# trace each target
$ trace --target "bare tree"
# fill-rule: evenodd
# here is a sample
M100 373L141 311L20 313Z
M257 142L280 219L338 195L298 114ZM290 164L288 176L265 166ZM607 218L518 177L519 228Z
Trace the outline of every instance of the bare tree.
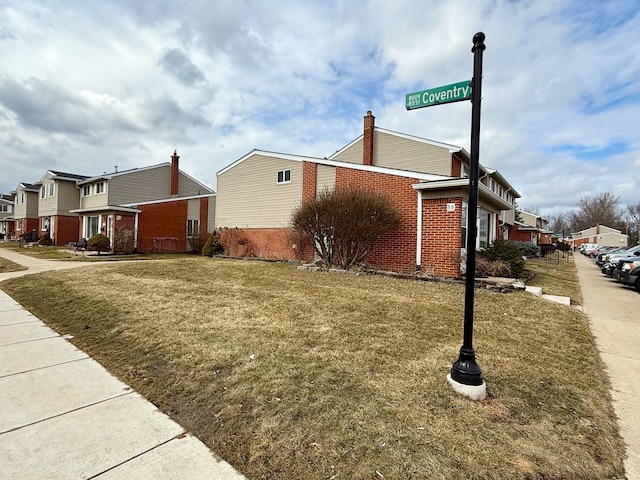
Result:
M549 216L548 221L549 229L557 233L564 231L566 235L571 232L571 227L568 213L564 212L560 212Z
M626 210L627 232L631 245L637 245L640 241L640 202L633 204L628 204Z
M336 265L347 270L361 263L371 250L375 241L383 234L398 227L401 222L399 214L388 198L382 194L355 187L347 187L330 191L325 189L315 198L305 202L294 211L291 222L293 230L308 235L312 240L315 252L319 255L323 263L328 266Z
M594 226L597 224L609 226L609 227L623 229L624 225L622 211L618 204L620 198L608 192L604 192L592 196L582 197L578 203L578 209L569 213L569 218L573 231L583 230Z

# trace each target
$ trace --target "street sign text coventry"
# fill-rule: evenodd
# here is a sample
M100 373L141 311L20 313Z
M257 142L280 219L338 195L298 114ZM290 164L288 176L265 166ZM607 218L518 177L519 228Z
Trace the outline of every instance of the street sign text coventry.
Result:
M465 81L418 92L412 93L406 95L406 109L408 110L426 107L430 106L467 100L471 98L471 81Z

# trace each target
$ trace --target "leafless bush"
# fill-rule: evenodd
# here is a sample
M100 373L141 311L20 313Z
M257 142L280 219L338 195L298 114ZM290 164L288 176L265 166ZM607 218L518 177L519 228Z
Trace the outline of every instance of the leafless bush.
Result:
M128 227L124 226L122 227L117 227L114 232L113 241L113 247L114 253L119 254L132 254L135 248L135 243L134 230Z
M400 216L390 200L382 194L355 187L347 187L331 191L325 189L315 198L305 202L294 211L291 222L293 230L302 233L311 238L315 251L325 266L336 266L346 269L353 268L363 261L372 248L374 243L381 235L398 227L401 223Z
M225 254L231 257L245 257L250 256L250 241L244 232L236 227L234 228L228 228L224 227L220 229L219 238L219 243L223 246Z

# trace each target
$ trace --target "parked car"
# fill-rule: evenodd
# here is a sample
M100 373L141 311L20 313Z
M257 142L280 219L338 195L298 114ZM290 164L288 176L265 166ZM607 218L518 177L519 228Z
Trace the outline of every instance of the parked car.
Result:
M638 256L626 257L613 259L605 263L601 269L601 272L606 275L614 278L621 271L623 264L627 263L631 263L637 260L640 260L640 255Z
M619 280L622 273L624 271L630 270L631 265L637 266L633 263L640 263L640 256L636 256L634 257L625 257L620 259L616 261L611 275L614 279Z
M597 248L598 246L598 244L590 243L584 243L579 246L579 252L584 254L587 249Z
M596 265L600 267L606 263L605 256L610 254L619 253L626 250L626 247L610 247L612 248L608 249L601 253L596 256Z
M602 260L610 261L630 256L635 256L640 255L640 245L636 245L636 246L620 252L614 253L609 253L604 256Z
M634 286L637 291L640 292L640 260L634 262L628 263L629 267L630 268L622 270L619 281L625 285Z

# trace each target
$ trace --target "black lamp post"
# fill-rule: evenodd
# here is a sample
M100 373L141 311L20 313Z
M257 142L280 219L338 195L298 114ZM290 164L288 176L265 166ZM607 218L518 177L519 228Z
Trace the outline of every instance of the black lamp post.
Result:
M476 249L479 169L479 149L482 75L482 64L483 52L486 48L484 43L485 37L484 33L478 32L473 36L474 70L472 84L472 115L470 165L467 238L466 247L467 252L465 294L464 325L463 344L460 351L458 360L453 364L451 371L451 379L461 384L469 386L480 386L484 383L481 369L476 362L472 341L473 337L473 323Z

